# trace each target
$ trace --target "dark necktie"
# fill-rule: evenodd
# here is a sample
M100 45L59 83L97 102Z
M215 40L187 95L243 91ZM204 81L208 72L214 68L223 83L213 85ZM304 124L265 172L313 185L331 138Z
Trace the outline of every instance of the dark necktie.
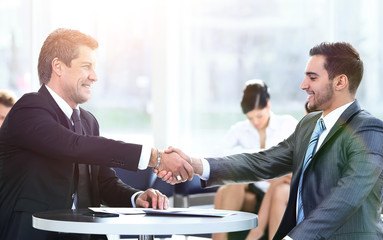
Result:
M304 218L304 214L302 198L302 187L303 177L308 165L311 161L316 149L319 137L321 134L326 128L326 127L322 118L320 118L317 122L316 126L311 136L305 157L298 187L298 205L297 222L297 226Z
M75 202L76 208L86 208L90 206L91 206L90 195L90 183L89 166L86 164L75 164L75 187L77 194L76 198L77 202ZM80 113L78 109L74 109L72 115L72 119L74 123L74 128L76 133L82 135L82 125L80 117ZM76 187L76 183L77 181L77 185Z

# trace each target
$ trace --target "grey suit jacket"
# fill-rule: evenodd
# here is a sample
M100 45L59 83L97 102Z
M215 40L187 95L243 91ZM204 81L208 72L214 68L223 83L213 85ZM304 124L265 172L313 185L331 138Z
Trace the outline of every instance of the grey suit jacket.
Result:
M206 186L227 184L237 182L257 181L263 179L270 179L292 172L293 176L291 183L289 202L279 228L274 239L281 239L287 235L295 240L318 239L365 239L370 240L383 239L383 224L380 217L382 202L383 176L383 122L361 109L357 101L348 107L335 124L314 156L305 173L303 181L302 197L305 215L305 220L296 226L296 201L299 178L301 172L305 154L311 134L321 113L312 113L304 117L297 126L295 131L290 137L271 149L262 152L250 154L240 154L219 158L208 158L211 168L210 179L201 183Z

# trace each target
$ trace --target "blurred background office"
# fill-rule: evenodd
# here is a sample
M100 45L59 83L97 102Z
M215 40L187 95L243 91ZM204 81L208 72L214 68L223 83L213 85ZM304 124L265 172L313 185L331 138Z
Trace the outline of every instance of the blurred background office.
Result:
M381 118L383 114L381 93L383 84L378 77L383 75L383 15L383 3L378 0L178 0L0 0L0 87L12 90L20 97L23 93L37 90L39 86L37 71L38 54L44 39L50 32L59 27L74 28L91 35L99 41L97 69L99 80L94 86L92 100L83 107L92 111L100 122L102 135L130 141L151 143L164 148L171 144L197 154L208 154L211 147L221 139L232 124L244 118L239 106L243 86L246 80L256 78L266 79L273 97L271 101L274 111L280 114L290 114L299 120L304 114L303 105L308 95L299 89L310 47L323 41L349 41L359 51L365 63L365 75L357 97L364 108Z

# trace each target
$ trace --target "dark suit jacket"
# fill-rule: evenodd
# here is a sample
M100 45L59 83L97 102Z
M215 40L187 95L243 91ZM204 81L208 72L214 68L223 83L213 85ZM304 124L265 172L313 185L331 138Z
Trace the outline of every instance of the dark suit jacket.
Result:
M0 239L46 239L39 236L33 237L36 232L31 225L31 215L36 212L57 209L71 209L73 200L74 186L73 178L74 172L74 163L85 163L91 165L91 193L93 206L100 206L100 203L111 206L131 206L131 197L137 190L125 185L116 177L115 172L109 167L119 167L136 172L141 152L142 146L108 139L99 136L99 127L96 118L85 110L80 109L82 122L85 135L77 135L71 129L69 120L61 110L43 85L37 93L36 93L25 94L14 106L9 113L0 131Z
M282 221L274 239L281 239L287 235L295 240L306 239L357 239L370 240L383 239L383 224L380 217L382 202L383 176L383 123L361 109L357 101L348 107L335 124L314 156L305 173L303 183L302 196L305 215L305 220L296 227L296 206L298 183L307 146L317 120L322 114L317 112L307 115L299 122L294 133L287 139L271 149L259 153L234 155L222 158L208 159L211 167L210 180L201 183L208 185L219 185L235 182L254 181L273 178L292 172L293 176L291 183L289 202Z

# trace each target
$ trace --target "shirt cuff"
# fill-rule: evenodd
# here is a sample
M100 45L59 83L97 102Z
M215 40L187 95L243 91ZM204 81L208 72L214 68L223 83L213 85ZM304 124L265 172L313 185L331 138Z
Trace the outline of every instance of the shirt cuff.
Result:
M202 176L199 177L203 180L208 180L210 176L210 165L208 161L204 158L201 158L202 163L203 167L203 171Z
M135 208L136 206L135 201L135 197L139 194L143 193L145 191L139 191L135 193L134 193L131 198L132 207Z
M142 149L138 166L138 169L143 170L145 170L148 166L151 154L151 146L147 145L142 145Z
M282 239L285 240L293 240L291 237L287 236L286 236Z

